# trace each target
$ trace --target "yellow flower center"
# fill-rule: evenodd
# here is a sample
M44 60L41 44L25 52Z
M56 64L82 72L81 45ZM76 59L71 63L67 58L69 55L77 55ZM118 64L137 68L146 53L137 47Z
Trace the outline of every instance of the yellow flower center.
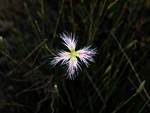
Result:
M76 52L75 49L76 48L71 47L70 49L70 53L68 53L68 57L71 57L71 60L76 60L76 56L80 56L80 52Z
M71 52L75 52L75 48L73 47L71 47L70 50Z

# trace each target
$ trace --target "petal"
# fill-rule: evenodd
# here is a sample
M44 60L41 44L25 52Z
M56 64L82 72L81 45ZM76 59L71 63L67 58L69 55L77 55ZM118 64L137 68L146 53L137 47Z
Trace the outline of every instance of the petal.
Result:
M75 40L75 36L74 34L73 36L71 32L70 34L66 32L67 33L63 33L63 35L60 35L60 38L65 42L63 44L71 51L75 51L77 40Z
M93 56L97 55L96 54L96 48L92 49L88 49L91 47L89 46L85 47L84 48L77 51L76 53L80 60L88 67L89 65L88 61L94 62L94 60Z
M72 57L69 61L68 63L68 67L67 71L66 75L67 73L67 78L72 79L74 79L76 76L75 72L76 73L78 74L79 67L81 70L80 64L79 66L79 62L76 57Z
M59 51L57 55L58 55L56 58L55 56L51 62L51 65L55 66L58 62L62 61L61 65L65 64L70 58L68 55L70 53L63 51Z

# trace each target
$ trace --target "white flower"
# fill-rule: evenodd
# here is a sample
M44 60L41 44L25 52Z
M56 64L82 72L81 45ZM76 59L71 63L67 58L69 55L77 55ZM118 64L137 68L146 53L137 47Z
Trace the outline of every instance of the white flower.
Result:
M94 62L93 56L97 55L96 54L96 48L92 49L90 49L90 46L87 46L77 51L75 51L76 46L77 44L77 40L75 40L75 35L71 35L73 34L71 32L70 34L66 32L66 35L64 32L61 36L60 34L60 38L63 40L63 44L71 51L69 52L64 51L60 50L62 51L57 51L57 57L54 57L52 61L51 60L51 65L55 66L58 62L62 61L61 64L62 65L66 65L67 67L67 73L66 71L67 78L72 79L74 79L76 76L76 72L78 75L79 67L81 70L80 64L83 63L88 67L89 65L88 61ZM77 56L80 60L80 62L77 58Z

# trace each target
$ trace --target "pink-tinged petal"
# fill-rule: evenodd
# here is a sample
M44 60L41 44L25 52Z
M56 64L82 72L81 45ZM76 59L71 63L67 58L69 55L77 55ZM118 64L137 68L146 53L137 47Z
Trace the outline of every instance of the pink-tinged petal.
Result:
M61 61L62 61L61 65L65 64L66 62L67 61L68 61L70 57L68 56L68 52L62 51L61 50L58 54L58 56L53 58L52 62L51 60L51 65L55 66L55 65Z
M63 35L60 35L60 38L65 42L63 43L71 52L73 48L75 51L77 40L75 40L75 35L71 35L73 34L71 32L70 34L66 32L66 35L64 32Z
M73 34L71 32L70 34L66 32L61 35L60 34L60 38L63 40L63 44L71 51L69 52L61 51L57 51L57 57L54 57L52 61L51 60L51 65L55 66L55 65L61 61L61 65L65 65L67 67L67 71L66 74L67 78L72 79L74 79L78 73L80 67L80 69L81 69L80 65L82 61L88 68L89 64L88 61L94 62L94 58L93 58L96 54L96 48L92 49L90 49L90 46L87 46L77 51L75 51L76 46L77 42L77 40L75 40L75 35L71 35ZM77 58L77 57L80 59L79 61Z
M68 67L67 71L66 75L67 73L67 78L72 79L73 79L77 76L75 75L78 74L79 67L81 70L79 63L79 62L76 57L74 57L70 59L68 63Z
M97 55L96 54L96 48L92 49L88 49L91 47L89 46L85 47L84 48L77 51L79 59L88 67L89 65L88 61L94 62L94 60L93 56Z

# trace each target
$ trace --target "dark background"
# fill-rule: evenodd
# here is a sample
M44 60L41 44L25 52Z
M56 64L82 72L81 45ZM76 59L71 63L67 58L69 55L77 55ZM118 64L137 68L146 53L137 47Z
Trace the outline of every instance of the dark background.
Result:
M150 110L150 106L148 100L150 92L149 88L150 86L150 31L150 0L0 0L0 36L2 36L2 40L0 42L0 113L83 113L111 113L115 111L118 113L148 113ZM91 49L97 47L98 53L95 58L95 62L91 64L88 69L84 64L75 80L66 79L65 74L66 69L60 66L59 64L54 67L50 65L51 58L55 57L48 50L45 45L46 44L51 51L58 49L68 50L63 45L58 35L63 33L64 31L75 33L78 40L77 49L81 48L88 45L91 45ZM146 91L142 90L140 93L136 93L139 86L145 79L145 83L144 87ZM115 37L118 41L118 44L115 39ZM122 46L123 52L121 49Z

